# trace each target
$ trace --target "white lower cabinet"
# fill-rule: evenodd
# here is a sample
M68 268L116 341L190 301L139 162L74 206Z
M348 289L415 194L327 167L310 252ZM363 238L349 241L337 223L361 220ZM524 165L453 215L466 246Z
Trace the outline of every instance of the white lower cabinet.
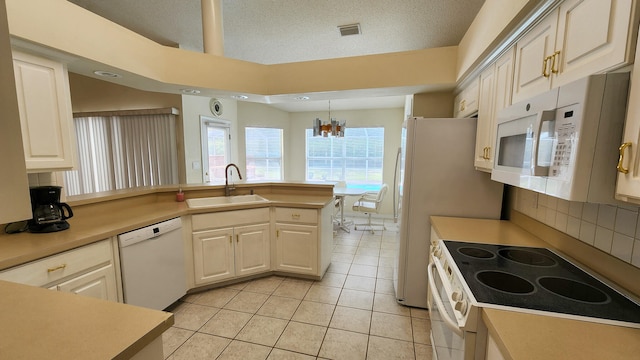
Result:
M316 275L318 267L318 229L316 225L305 225L276 223L276 256L277 262L276 269L278 270L306 274Z
M4 280L61 291L112 301L118 301L119 297L118 284L116 278L115 258L113 240L107 239L102 241L11 268L0 272L0 280Z
M231 279L237 277L270 271L269 208L242 210L192 215L192 239L195 285L204 285Z

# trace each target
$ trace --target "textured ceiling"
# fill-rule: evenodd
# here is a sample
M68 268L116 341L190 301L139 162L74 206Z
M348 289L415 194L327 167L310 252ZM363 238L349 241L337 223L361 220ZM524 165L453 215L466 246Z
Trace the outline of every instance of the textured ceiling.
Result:
M224 56L264 64L283 63L424 49L458 44L485 0L221 0L224 32ZM193 51L202 51L201 0L68 0L78 5L159 43ZM360 22L362 35L341 37L337 26Z

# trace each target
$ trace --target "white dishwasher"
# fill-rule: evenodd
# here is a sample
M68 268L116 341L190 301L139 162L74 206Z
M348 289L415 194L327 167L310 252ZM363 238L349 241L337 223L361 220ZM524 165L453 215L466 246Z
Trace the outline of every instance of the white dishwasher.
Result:
M184 250L180 217L125 233L118 236L120 251L121 267L124 297L125 303L159 310L163 310L186 294L186 280Z

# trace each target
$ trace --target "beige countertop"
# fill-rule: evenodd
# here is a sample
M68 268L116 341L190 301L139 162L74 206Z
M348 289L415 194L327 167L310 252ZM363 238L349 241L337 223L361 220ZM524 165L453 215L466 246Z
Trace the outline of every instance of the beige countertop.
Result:
M68 220L71 226L68 230L51 233L39 234L25 232L17 234L0 233L0 270L4 269L85 245L132 230L173 218L189 214L208 212L237 210L255 207L282 206L292 207L321 208L332 201L332 195L314 194L286 193L268 193L260 194L270 202L257 205L236 205L214 208L188 209L186 202L175 202L175 192L157 196L153 191L146 191L133 198L127 198L125 193L120 191L108 201L76 206L71 202L75 216Z
M169 313L86 297L8 282L0 281L0 308L4 309L0 313L0 359L46 359L50 360L87 359L129 359L174 324L173 314Z
M640 329L629 328L582 321L551 316L528 314L512 311L484 309L481 314L490 334L494 336L501 351L506 358L514 360L543 359L547 360L562 359L628 359L637 358L640 353ZM545 247L552 248L548 243L508 221L438 217L431 217L431 222L438 235L445 239L487 243Z

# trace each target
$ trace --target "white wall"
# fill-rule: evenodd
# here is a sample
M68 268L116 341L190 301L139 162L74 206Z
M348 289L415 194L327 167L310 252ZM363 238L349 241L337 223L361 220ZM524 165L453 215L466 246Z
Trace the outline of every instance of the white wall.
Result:
M203 115L213 117L209 107L210 98L198 96L182 95L182 101L184 142L185 152L186 184L203 183L202 161L201 132L201 127L200 116ZM238 161L238 143L237 139L238 129L238 116L237 101L220 99L223 106L223 113L220 119L230 121L231 125L231 161L234 162ZM194 163L198 163L200 169L194 169Z

